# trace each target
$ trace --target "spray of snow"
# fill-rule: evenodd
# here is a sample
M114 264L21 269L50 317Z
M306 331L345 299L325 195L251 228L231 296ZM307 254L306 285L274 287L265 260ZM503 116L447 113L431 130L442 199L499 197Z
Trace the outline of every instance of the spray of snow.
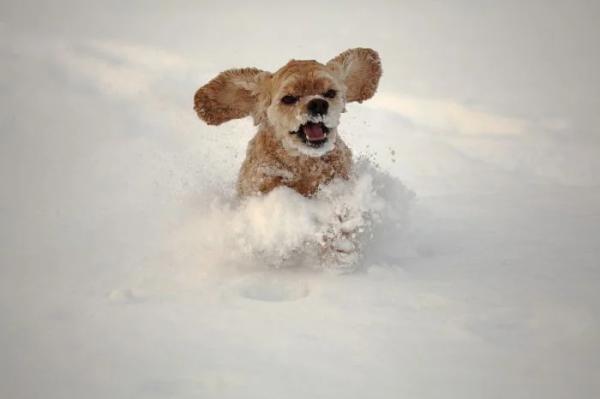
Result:
M202 251L193 256L200 259L211 258L210 264L214 267L223 267L228 264L241 268L265 267L306 267L329 270L354 270L361 267L361 256L371 243L376 233L386 232L394 234L406 228L408 210L413 194L403 186L400 181L379 170L368 159L362 159L356 164L354 173L350 180L335 180L321 188L315 197L307 198L286 187L280 187L265 195L239 200L228 193L219 194L211 200L200 200L205 204L195 216L187 221L189 227L181 229L188 247L177 240L178 251L189 252L189 247ZM209 253L220 258L216 261Z

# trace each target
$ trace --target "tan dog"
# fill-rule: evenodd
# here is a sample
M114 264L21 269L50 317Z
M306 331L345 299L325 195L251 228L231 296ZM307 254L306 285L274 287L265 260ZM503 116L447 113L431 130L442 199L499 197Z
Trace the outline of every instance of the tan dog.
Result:
M358 48L345 51L324 65L318 62L293 60L273 74L253 68L234 69L223 72L195 93L195 109L200 118L210 125L217 125L230 120L251 115L258 126L258 132L248 145L247 154L240 171L238 181L238 193L242 196L266 193L279 186L285 185L306 196L312 196L320 186L336 177L348 179L352 164L352 153L340 137L337 129L341 112L345 112L345 103L356 101L361 102L372 97L376 91L382 71L378 54L371 49Z

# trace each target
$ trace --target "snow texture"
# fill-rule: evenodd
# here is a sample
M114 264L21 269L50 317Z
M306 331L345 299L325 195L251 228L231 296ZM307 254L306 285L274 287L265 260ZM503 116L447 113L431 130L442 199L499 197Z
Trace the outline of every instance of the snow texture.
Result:
M545 398L594 398L600 396L600 182L599 60L597 50L599 7L591 2L506 2L483 5L464 2L349 2L342 7L332 2L241 4L182 2L24 2L0 3L0 398L262 398ZM234 194L236 175L254 128L249 118L210 128L200 122L192 109L193 92L223 69L251 66L273 71L292 58L326 61L348 47L369 46L381 52L384 74L377 95L362 104L349 104L340 119L339 134L355 153L356 167L351 181L333 181L311 200L282 187L265 196L239 201ZM290 27L310 7L310 18Z

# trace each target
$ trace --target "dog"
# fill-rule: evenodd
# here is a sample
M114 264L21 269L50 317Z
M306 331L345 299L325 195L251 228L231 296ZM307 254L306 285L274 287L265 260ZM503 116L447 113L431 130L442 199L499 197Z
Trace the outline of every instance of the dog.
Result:
M312 60L291 60L277 71L272 73L253 68L231 69L223 72L196 91L194 98L194 108L199 117L209 125L219 125L229 120L251 116L258 131L249 143L238 177L237 192L242 197L265 194L280 186L286 186L307 197L313 196L321 186L335 178L349 179L352 167L352 153L340 136L338 129L341 113L346 111L345 104L349 102L361 102L375 95L382 72L381 63L378 53L369 48L353 48L340 54L325 64Z

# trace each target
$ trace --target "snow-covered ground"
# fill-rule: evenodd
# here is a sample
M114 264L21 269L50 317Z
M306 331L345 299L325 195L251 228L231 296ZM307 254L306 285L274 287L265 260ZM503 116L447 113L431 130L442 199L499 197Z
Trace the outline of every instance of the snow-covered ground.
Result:
M42 2L17 1L0 4L0 398L591 398L600 396L600 113L599 6L592 2L371 2L234 3L230 2ZM250 66L273 70L291 58L327 60L348 47L367 46L380 51L385 72L374 100L349 106L339 130L362 165L353 184L332 187L320 198L309 201L283 189L241 205L232 195L235 177L254 127L245 119L215 128L202 124L191 109L194 90L224 68ZM320 267L313 258L294 259L301 242L328 228L328 216L342 205L356 213L367 230L360 267L351 274ZM285 264L273 267L281 253L294 255Z

